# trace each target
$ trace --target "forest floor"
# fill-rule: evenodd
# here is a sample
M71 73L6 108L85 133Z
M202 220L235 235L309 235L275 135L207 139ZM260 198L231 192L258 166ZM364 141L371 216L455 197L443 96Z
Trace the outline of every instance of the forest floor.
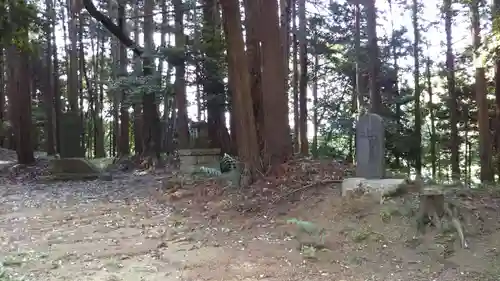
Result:
M414 206L402 199L381 205L365 198L346 201L341 199L338 181L343 171L341 166L333 163L301 160L284 167L283 177L268 179L245 191L228 188L219 180L186 180L172 192L165 191L166 183L181 176L162 171L140 174L116 174L111 181L38 183L36 179L37 169L18 171L9 169L2 172L0 187L0 270L5 272L1 280L74 280L194 280L288 281L297 280L357 280L500 280L500 199L490 191L487 195L471 194L465 199L475 219L465 226L470 249L461 249L453 234L430 231L421 239L414 238L415 228L408 214ZM303 223L324 229L324 236L310 235L300 231ZM43 160L37 166L44 167Z

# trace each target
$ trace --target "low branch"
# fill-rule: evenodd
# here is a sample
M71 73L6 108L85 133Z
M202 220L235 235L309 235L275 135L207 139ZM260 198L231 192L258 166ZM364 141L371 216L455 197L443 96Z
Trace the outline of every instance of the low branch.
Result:
M122 43L128 48L132 49L135 55L140 56L143 54L143 49L140 47L125 34L117 25L113 23L111 19L103 14L99 11L97 9L91 0L83 0L84 7L86 8L90 15L98 21L102 23L105 28L109 30L112 34L116 36L119 40Z

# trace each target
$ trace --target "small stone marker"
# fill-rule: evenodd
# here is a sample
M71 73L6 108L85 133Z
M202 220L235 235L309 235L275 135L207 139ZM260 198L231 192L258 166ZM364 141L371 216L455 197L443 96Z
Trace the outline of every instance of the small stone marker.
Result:
M361 177L369 179L380 179L384 177L385 171L385 131L382 118L379 115L371 113L360 116L356 128L356 177Z

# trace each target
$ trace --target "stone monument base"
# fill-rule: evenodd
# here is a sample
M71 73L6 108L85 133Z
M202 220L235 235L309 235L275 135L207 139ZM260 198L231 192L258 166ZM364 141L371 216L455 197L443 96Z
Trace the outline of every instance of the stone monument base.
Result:
M394 192L403 185L407 184L407 180L403 178L401 179L369 179L358 177L352 178L346 178L342 183L342 197L350 197L357 193L368 194L372 195L374 199L382 203L385 196Z
M180 171L189 173L193 172L196 166L203 166L211 168L215 168L219 169L220 161L220 154L221 150L218 148L212 148L208 149L184 149L178 150L178 152L180 163Z

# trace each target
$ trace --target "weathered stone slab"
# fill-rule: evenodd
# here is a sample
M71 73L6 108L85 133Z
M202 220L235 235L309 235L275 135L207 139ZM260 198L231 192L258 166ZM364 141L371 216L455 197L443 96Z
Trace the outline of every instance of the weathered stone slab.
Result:
M396 179L392 178L388 179L377 179L355 178L346 178L342 183L342 197L350 196L352 194L357 194L361 193L374 195L374 197L380 200L382 198L386 195L394 193L402 185L407 184L407 179Z
M178 150L178 155L181 156L193 155L193 156L212 155L220 155L221 150L218 148L211 148L207 149L199 148L197 149L182 149Z
M50 171L53 173L72 173L81 174L98 173L102 171L95 165L89 161L85 159L79 158L61 158L59 159L52 159L50 162Z
M363 177L369 179L380 179L384 177L385 171L385 131L382 118L378 115L374 114L365 114L359 118L356 128L356 177Z
M103 173L102 170L88 160L80 158L63 158L59 159L52 159L50 162L50 171L51 175L44 178L43 180L47 181L68 180L91 180L96 179L111 180L111 174L107 173Z

